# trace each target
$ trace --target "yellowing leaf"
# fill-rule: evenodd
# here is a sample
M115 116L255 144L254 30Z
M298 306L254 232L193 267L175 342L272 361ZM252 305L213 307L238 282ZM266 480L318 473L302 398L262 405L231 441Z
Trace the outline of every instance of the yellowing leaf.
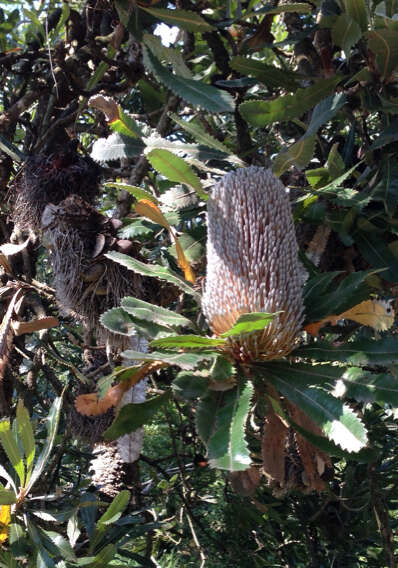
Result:
M142 199L135 205L135 209L138 214L145 217L167 229L175 243L178 264L183 272L186 280L192 283L195 283L195 275L174 232L172 228L157 205L154 203L146 199Z
M9 531L9 526L11 522L11 505L2 505L0 508L0 547L7 540Z
M99 398L97 393L89 393L78 396L75 400L75 407L78 412L86 416L97 416L106 412L112 407L116 407L122 398L123 394L145 377L148 374L163 367L164 363L152 362L143 364L139 369L134 369L132 377L128 380L123 381L108 389L103 398Z
M170 225L157 205L147 199L140 199L135 206L136 212L140 215L146 217L155 223L165 228L170 231L171 229Z
M373 328L378 331L386 331L394 324L395 312L388 301L371 299L364 301L350 309L338 315L329 315L320 321L308 324L304 329L312 335L316 336L321 328L328 322L335 326L340 319L347 319Z

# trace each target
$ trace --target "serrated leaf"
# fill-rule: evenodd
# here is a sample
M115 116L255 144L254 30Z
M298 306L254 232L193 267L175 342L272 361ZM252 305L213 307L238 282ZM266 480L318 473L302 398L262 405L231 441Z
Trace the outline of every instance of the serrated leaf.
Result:
M126 312L138 319L142 319L173 328L186 327L192 327L192 322L187 318L180 314L167 309L133 297L127 296L122 299L121 306Z
M300 347L293 352L294 356L301 357L318 361L341 361L353 366L364 365L387 365L398 362L398 337L387 335L378 340L366 339L362 339L353 341L340 346L334 346L327 342L321 341Z
M173 113L169 113L170 118L179 125L186 131L196 138L198 142L210 148L213 148L227 155L230 155L230 152L227 146L209 134L199 123L191 121L184 120L177 115ZM233 156L234 159L238 161L242 166L245 163L236 156Z
M3 448L10 462L17 473L20 481L21 486L23 486L25 481L25 468L22 456L20 452L11 429L11 425L9 420L4 419L0 421L0 441Z
M136 430L140 427L150 422L158 410L163 406L168 403L171 393L170 391L167 391L163 394L148 400L143 403L136 403L128 404L122 407L113 423L104 433L104 438L108 441L117 439L121 436L132 432Z
M381 167L381 179L372 192L372 196L374 200L381 200L384 204L385 210L389 217L393 215L398 205L398 165L395 159L388 157L383 163Z
M208 386L207 380L201 376L196 375L191 372L184 371L180 371L177 375L172 384L172 388L173 392L185 400L193 401L199 397L202 397L206 393Z
M172 25L177 26L189 32L206 32L215 30L214 26L211 25L198 14L194 12L180 9L176 10L161 8L149 8L140 6L141 9L162 21Z
M127 350L122 353L122 357L126 359L141 361L158 361L166 363L169 365L175 365L185 370L190 370L195 368L207 361L210 361L214 359L216 355L214 352L208 352L202 351L197 353L193 352L179 353L163 351L155 351L151 353L144 353L131 350Z
M196 429L201 439L206 446L209 440L214 432L216 427L217 412L221 406L223 397L222 393L211 391L205 394L201 399L196 409L195 420Z
M109 525L113 523L118 520L130 501L131 493L127 490L123 490L118 493L109 506L105 512L96 523L97 528L100 528L102 524L104 527Z
M356 453L351 453L344 450L338 445L324 436L320 436L303 428L288 416L274 399L270 399L275 411L304 437L316 447L324 451L327 455L355 461L368 463L377 459L377 453L371 448L363 448Z
M177 350L181 348L190 349L210 349L224 344L226 340L205 337L196 335L179 335L155 340L150 343L150 347L156 348Z
M121 253L115 252L111 252L104 255L108 258L126 267L127 269L132 270L140 274L161 279L175 285L187 294L200 298L200 294L194 290L191 286L176 274L170 270L162 266L146 264Z
M354 239L356 244L364 259L375 269L380 269L380 276L389 282L394 283L398 281L398 260L386 243L381 237L371 233L359 232L355 232Z
M226 92L192 79L183 78L172 74L166 69L160 63L148 49L144 46L143 53L143 57L144 65L154 74L157 79L177 95L183 98L186 102L212 112L233 112L234 108L234 102L232 96Z
M34 484L42 474L48 462L48 459L54 446L59 424L61 413L64 390L59 398L58 396L54 401L47 416L46 423L47 421L47 435L45 443L32 472L31 477L27 486L26 491L28 494Z
M242 314L238 319L232 328L225 332L219 335L220 337L225 338L233 336L238 336L242 334L250 333L264 329L272 320L278 313L272 314L261 312L251 312L253 313Z
M158 202L157 198L149 192L139 187L133 186L128 184L113 182L108 182L104 184L104 188L109 188L113 187L120 190L124 190L131 194L138 200L142 199L146 199L151 201L155 203L159 203Z
M137 335L137 331L135 325L133 321L127 312L120 307L116 308L112 308L104 313L100 316L100 323L107 329L111 332L127 336L133 336Z
M144 149L144 143L140 140L125 136L115 132L107 138L101 138L96 140L92 148L91 155L92 159L98 162L104 162L126 158L140 156Z
M398 120L393 120L387 127L381 131L379 135L374 142L370 145L370 150L378 149L383 147L398 140Z
M261 82L272 89L277 88L283 88L293 92L299 87L302 77L297 73L288 69L281 69L274 66L266 64L261 61L249 57L239 56L240 55L231 57L230 64L231 68L242 74L253 76Z
M364 402L376 402L393 405L394 407L398 407L398 378L390 374L384 374L372 373L356 367L348 368L336 385L336 391L342 396Z
M114 333L130 337L140 335L150 339L171 335L175 332L168 327L159 325L151 321L144 320L134 317L122 308L118 308L112 308L104 313L100 317L100 322L105 328Z
M224 394L223 405L217 412L217 421L215 431L211 436L208 443L208 454L210 466L231 471L244 471L250 466L251 462L250 455L245 437L245 426L250 408L250 404L253 393L253 387L252 383L248 382L242 387L238 387Z
M278 121L288 121L294 118L298 118L335 90L336 85L342 80L342 76L334 76L334 77L317 81L315 84L305 89L298 89L295 94L287 95L268 101L248 101L244 102L239 106L239 110L243 117L251 124L255 126L262 127Z
M376 65L383 78L381 79L387 79L398 64L398 31L390 29L376 29L378 30L367 31L366 35L368 42L368 46L371 51L376 54Z
M28 411L24 406L22 400L19 400L17 405L16 418L17 430L19 439L21 440L23 445L26 463L26 479L28 482L32 470L35 454L35 442L33 430Z
M318 321L334 312L341 313L369 297L371 291L369 287L366 283L366 279L373 271L359 271L350 274L342 280L336 286L335 277L340 273L328 273L310 278L306 283L304 289L304 301L306 309L306 323Z
M357 452L366 445L367 441L366 431L362 423L352 410L336 398L321 388L308 386L308 380L301 380L296 376L294 382L290 380L289 374L283 369L278 375L274 366L271 370L266 369L266 377L280 393L296 405L311 418L314 422L320 426L325 435L349 452Z
M198 196L196 192L184 186L174 186L160 196L160 200L162 204L168 208L179 211L185 209L193 208L198 205L199 201Z
M352 47L358 42L362 35L362 31L357 21L356 21L346 13L342 13L337 18L332 27L332 41L338 46L342 48L348 58Z
M304 168L312 158L314 153L316 138L314 134L313 136L302 138L287 149L287 150L280 152L273 162L273 171L278 178L289 168L293 165L295 165L300 169Z
M144 43L150 50L157 59L161 62L165 62L172 65L173 70L176 75L186 78L191 79L193 78L192 73L186 64L182 53L179 49L171 47L165 47L162 42L160 37L154 36L155 35L144 34L143 39Z
M191 167L181 158L167 150L161 149L154 149L147 153L146 156L148 160L155 169L169 180L185 184L195 189L196 191L201 192L202 188L200 180Z
M273 170L278 177L293 164L300 168L304 168L312 158L315 146L315 136L320 127L331 119L346 102L346 96L340 93L329 97L317 104L312 113L311 120L304 135L288 149L280 153L274 161Z
M136 220L127 219L127 224L120 229L117 234L120 239L127 239L132 240L141 237L146 237L154 233L154 231L158 231L158 227L154 224L147 221L143 219L134 219Z

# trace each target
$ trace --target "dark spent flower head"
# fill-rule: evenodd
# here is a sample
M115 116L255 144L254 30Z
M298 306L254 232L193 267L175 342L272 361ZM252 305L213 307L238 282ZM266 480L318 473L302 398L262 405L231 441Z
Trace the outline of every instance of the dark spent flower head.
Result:
M208 218L207 275L205 291L202 302L202 309L212 330L218 335L230 329L241 314L252 312L282 312L263 331L245 335L229 342L229 348L235 359L244 361L258 359L273 359L282 357L292 350L303 320L302 269L297 256L298 250L289 200L285 188L270 170L258 167L248 167L226 175L214 188L208 203Z

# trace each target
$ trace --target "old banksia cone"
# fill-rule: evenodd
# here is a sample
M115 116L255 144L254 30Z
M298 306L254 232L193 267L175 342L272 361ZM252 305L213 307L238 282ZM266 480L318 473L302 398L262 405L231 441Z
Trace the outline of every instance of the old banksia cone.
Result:
M241 314L252 312L282 312L263 331L245 335L231 342L229 346L235 358L243 361L281 358L292 350L303 320L303 304L302 293L303 271L297 256L298 250L289 200L283 185L270 171L259 167L248 167L226 175L214 188L208 203L207 281L202 304L203 311L213 332L218 335L230 329Z

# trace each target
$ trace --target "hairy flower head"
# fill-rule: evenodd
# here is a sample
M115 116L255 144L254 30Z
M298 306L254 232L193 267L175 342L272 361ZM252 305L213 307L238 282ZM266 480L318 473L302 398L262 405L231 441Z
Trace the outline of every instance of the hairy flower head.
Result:
M226 175L214 188L208 203L208 216L207 275L205 291L202 302L202 309L214 333L218 335L230 329L241 314L252 312L281 312L264 330L242 336L237 340L230 339L229 348L237 359L245 360L280 358L292 350L303 320L302 269L297 256L297 245L289 200L283 185L270 171L259 167L248 167Z

